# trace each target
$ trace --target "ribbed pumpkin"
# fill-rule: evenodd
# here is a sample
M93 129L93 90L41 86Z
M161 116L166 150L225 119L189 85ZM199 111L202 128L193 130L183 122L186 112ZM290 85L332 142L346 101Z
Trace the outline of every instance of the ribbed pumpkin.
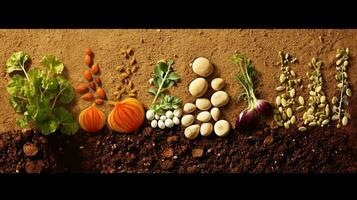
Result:
M139 128L141 128L140 127L144 121L144 108L141 102L134 98L127 98L122 101L118 102L109 102L114 105L114 108L109 115L107 120L109 128L115 131L122 133L128 133L133 132Z
M81 128L88 132L96 132L100 130L104 127L105 123L105 114L96 107L95 104L92 104L92 105L82 111L79 116L79 123Z

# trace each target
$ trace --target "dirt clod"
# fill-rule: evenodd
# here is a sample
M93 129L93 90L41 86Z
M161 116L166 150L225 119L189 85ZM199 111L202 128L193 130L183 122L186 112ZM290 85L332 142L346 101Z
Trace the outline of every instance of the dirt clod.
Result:
M43 171L45 165L43 161L41 160L30 160L26 162L25 169L27 173L39 173Z
M38 148L33 143L27 142L27 143L23 145L23 151L25 155L31 157L31 156L35 156L38 152Z
M171 158L174 154L174 150L171 148L167 148L166 150L165 148L162 154L163 157L167 158Z
M193 149L192 152L192 157L195 158L199 158L203 156L203 151L204 153L203 149Z

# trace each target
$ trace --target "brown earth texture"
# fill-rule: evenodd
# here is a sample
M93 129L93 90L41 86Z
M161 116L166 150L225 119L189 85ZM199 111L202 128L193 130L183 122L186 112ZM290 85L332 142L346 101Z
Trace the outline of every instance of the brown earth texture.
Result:
M181 76L181 80L170 90L170 94L177 96L185 103L194 101L188 90L188 85L197 75L193 73L190 63L197 57L202 56L206 57L214 64L214 73L207 78L222 77L226 82L225 91L229 94L230 102L221 109L222 118L228 120L233 128L238 115L246 106L245 102L236 100L241 88L234 76L239 72L238 67L230 62L230 56L236 51L242 52L252 60L260 78L258 96L273 103L277 94L275 90L279 83L280 67L276 66L278 59L278 51L288 52L299 60L290 66L301 79L305 88L296 92L306 99L308 95L307 85L309 81L305 74L309 69L308 64L313 56L323 61L322 73L324 80L324 90L329 101L337 92L335 77L336 49L348 47L350 51L350 64L347 72L353 93L357 85L356 53L357 49L357 31L346 29L317 29L309 30L281 29L277 30L271 29L148 29L111 30L79 29L50 29L20 30L12 29L0 31L0 94L0 172L6 173L67 172L120 173L152 173L156 172L205 173L229 172L234 173L267 173L271 172L290 173L353 173L357 172L357 148L356 139L357 121L355 117L357 113L356 94L350 98L348 109L351 115L348 126L336 129L335 122L326 127L309 128L305 133L299 133L294 126L288 130L273 127L270 122L251 135L243 135L232 130L227 137L217 137L214 133L208 137L199 136L196 140L186 140L181 126L163 130L152 129L147 122L136 132L129 134L120 134L104 128L100 133L88 133L81 130L74 136L64 136L57 132L45 137L35 130L23 133L15 123L19 116L10 105L6 87L10 77L4 72L6 60L16 51L23 51L29 54L32 60L32 67L40 66L39 61L42 56L49 54L57 56L65 65L65 75L74 87L84 82L83 73L87 68L84 62L85 48L90 47L94 53L95 62L99 64L101 70L100 75L108 99L115 100L114 93L119 82L119 74L115 69L117 65L127 65L130 61L121 54L120 49L131 48L136 59L137 72L130 78L138 92L137 98L148 109L153 98L148 92L150 86L149 82L156 62L162 59L173 59L175 63L173 68ZM79 94L70 106L75 117L91 103L81 100ZM100 107L107 115L112 107L104 105ZM209 98L211 93L204 95Z

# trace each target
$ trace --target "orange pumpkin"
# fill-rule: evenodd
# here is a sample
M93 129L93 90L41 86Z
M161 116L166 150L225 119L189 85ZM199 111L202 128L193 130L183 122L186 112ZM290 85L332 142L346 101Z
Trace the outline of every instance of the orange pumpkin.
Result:
M115 131L122 133L128 133L133 132L139 128L140 128L144 121L144 108L141 102L134 98L127 98L122 101L118 102L109 102L114 105L114 108L109 115L107 120L109 128Z
M96 107L95 104L92 104L92 105L82 111L79 116L79 123L81 128L88 132L96 132L100 130L104 127L105 123L105 114Z

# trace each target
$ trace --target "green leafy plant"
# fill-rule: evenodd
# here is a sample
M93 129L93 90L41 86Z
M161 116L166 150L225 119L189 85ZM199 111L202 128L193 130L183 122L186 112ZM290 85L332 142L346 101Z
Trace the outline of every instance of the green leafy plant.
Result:
M6 61L6 73L10 74L11 72L22 71L24 75L14 74L11 78L7 86L7 90L10 95L10 103L17 113L23 114L23 118L16 121L18 125L23 128L27 126L31 123L35 124L38 129L45 135L55 132L56 130L60 128L62 133L69 135L72 135L76 133L79 127L73 116L63 105L69 103L74 99L75 95L74 89L68 81L61 75L64 68L64 64L58 60L55 56L49 55L42 58L40 62L47 70L34 69L26 70L26 68L30 60L30 56L23 52L16 52Z
M175 62L173 60L169 60L166 62L162 61L158 62L154 69L154 77L151 79L155 87L149 89L149 93L153 94L155 96L153 101L152 102L151 107L155 112L156 113L160 114L167 110L175 109L179 108L179 107L181 103L178 97L167 95L165 95L165 91L166 91L174 85L180 78L180 76L172 70L172 66ZM160 101L157 100L160 99Z

